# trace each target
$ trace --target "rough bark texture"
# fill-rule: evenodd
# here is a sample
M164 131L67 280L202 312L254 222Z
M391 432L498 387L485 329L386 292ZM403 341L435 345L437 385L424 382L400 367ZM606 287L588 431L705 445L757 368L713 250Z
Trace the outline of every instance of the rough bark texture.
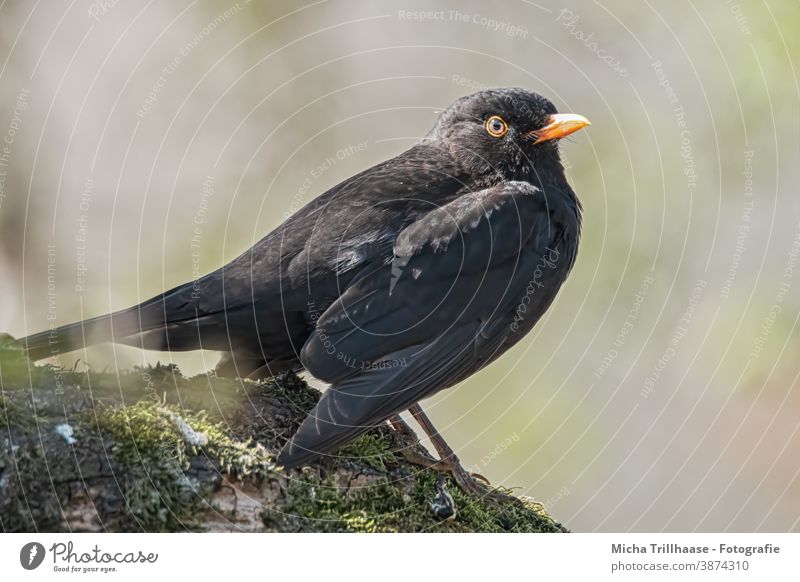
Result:
M557 532L566 530L548 516L541 505L527 498L501 502L467 496L437 472L407 463L398 451L416 445L387 427L376 428L341 451L341 455L289 473L274 464L276 453L320 395L292 373L262 382L227 380L210 374L185 379L174 366L157 366L117 373L76 372L50 366L35 366L25 358L10 337L0 338L0 528L5 531L368 531ZM451 498L457 510L452 517Z

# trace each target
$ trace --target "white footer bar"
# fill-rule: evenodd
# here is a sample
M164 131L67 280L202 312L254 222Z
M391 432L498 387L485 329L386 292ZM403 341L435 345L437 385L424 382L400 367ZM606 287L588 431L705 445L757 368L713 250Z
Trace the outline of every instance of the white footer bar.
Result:
M199 580L230 580L240 576L257 576L259 580L318 580L351 582L375 577L384 581L425 582L439 576L445 581L458 574L466 580L534 581L553 579L580 580L771 580L800 580L800 534L601 534L140 534L0 534L0 577L4 580L94 579L143 581L150 577L174 581L187 576Z

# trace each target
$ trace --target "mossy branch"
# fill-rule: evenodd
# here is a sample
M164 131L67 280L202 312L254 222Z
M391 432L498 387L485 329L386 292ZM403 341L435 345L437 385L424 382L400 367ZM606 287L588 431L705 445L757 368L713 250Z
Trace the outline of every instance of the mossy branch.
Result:
M160 365L117 373L81 372L29 363L10 336L0 338L0 528L5 531L368 531L557 532L566 530L548 516L541 505L526 498L504 503L469 497L437 472L407 463L398 451L415 445L386 426L369 432L334 456L299 471L286 472L275 464L275 455L320 396L294 373L259 382L227 380L210 374L185 379L176 367ZM434 502L447 490L455 501L456 514L445 520Z

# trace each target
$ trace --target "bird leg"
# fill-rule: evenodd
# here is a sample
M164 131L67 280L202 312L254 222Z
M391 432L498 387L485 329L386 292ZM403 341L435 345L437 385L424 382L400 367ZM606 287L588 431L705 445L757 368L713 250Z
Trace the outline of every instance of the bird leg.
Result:
M406 461L412 464L422 466L428 468L438 468L439 461L429 454L427 450L421 445L419 437L416 433L405 421L399 414L389 418L389 422L395 431L413 443L412 446L404 447L401 451Z
M477 482L473 475L464 469L455 453L447 443L418 404L409 407L409 411L427 434L440 457L439 466L451 473L455 481L464 491L476 495L485 495L487 492L485 488Z
M391 416L388 420L392 427L396 432L412 441L416 444L419 443L419 438L415 432L405 421L399 414Z
M426 420L422 423L416 415L415 417L431 439L442 459L438 460L432 456L421 446L419 437L400 415L394 415L388 419L390 424L397 433L405 437L418 446L404 448L402 452L407 462L427 468L451 473L460 485L459 478L454 475L459 470L474 482L474 476L489 484L488 479L476 473L469 473L461 467L457 457L432 424L432 423L417 404L417 408ZM458 469L453 468L450 461L444 459L455 459ZM468 491L474 489L470 486L465 486Z

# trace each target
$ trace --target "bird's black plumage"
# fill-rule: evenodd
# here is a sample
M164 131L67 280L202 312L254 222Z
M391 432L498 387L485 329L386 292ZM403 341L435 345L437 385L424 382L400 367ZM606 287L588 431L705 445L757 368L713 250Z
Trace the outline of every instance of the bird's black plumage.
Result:
M555 139L570 132L553 133L555 107L544 97L521 89L495 89L463 97L441 113L432 131L414 147L345 181L316 198L234 261L196 281L181 285L133 308L24 338L32 359L48 357L54 344L61 352L101 341L113 341L150 349L177 350L211 349L225 352L219 370L244 377L301 368L332 385L281 453L280 461L289 468L334 451L337 447L420 400L453 385L491 362L522 338L549 307L575 261L580 229L580 204L565 178Z

